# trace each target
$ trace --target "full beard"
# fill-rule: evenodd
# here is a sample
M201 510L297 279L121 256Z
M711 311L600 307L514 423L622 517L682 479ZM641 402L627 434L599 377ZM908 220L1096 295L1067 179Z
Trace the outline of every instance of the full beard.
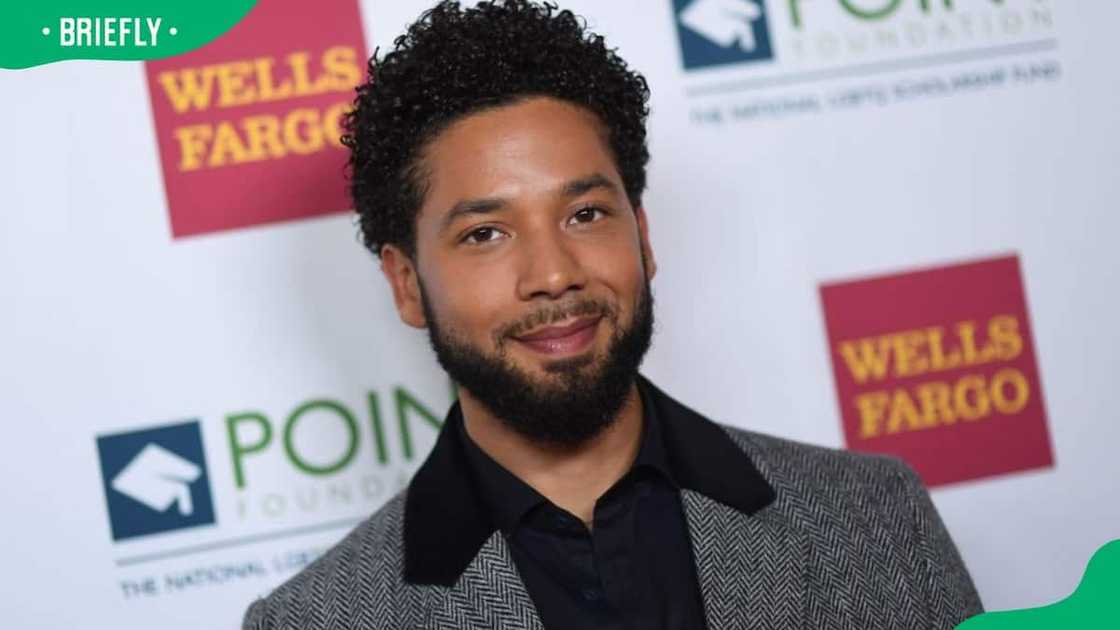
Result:
M550 375L542 379L535 378L509 360L506 343L516 343L508 331L496 336L497 354L486 353L452 332L441 327L432 311L422 283L420 287L423 307L427 320L430 342L440 364L454 381L464 388L506 426L533 442L564 448L580 446L614 423L626 400L641 363L651 344L653 331L653 298L648 278L639 294L629 326L620 326L617 309L596 300L582 300L567 308L533 314L530 326L560 321L574 315L602 315L599 325L613 323L613 333L601 361L592 353L549 363L543 368ZM511 329L523 329L524 324Z

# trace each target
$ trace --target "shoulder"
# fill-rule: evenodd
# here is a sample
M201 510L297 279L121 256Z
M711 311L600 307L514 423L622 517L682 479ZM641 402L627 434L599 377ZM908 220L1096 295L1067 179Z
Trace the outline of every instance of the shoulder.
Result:
M844 519L878 522L893 521L895 527L907 521L898 519L913 507L915 497L926 492L911 467L894 457L818 446L734 427L700 413L667 394L644 378L642 382L651 394L651 399L668 426L673 428L671 437L691 450L712 448L724 450L711 436L723 434L741 451L773 491L776 511L798 519L812 518L830 520L830 525L841 524ZM691 432L708 436L701 440L688 437Z
M779 476L792 475L800 479L824 479L854 483L871 480L882 481L884 477L904 482L910 481L915 475L910 466L897 457L881 454L865 453L811 444L756 432L721 424L722 428L743 451L762 468L768 468Z
M909 584L909 590L923 603L918 615L928 616L928 627L955 627L960 621L984 609L963 560L919 476L909 465L894 457L821 447L724 426L729 435L752 459L776 489L778 513L796 523L810 544L809 556L822 573L835 566L864 567L878 575L892 576L891 591L898 592L901 584Z
M830 513L843 514L853 510L878 513L897 522L907 522L912 519L914 510L926 494L923 484L909 465L893 456L857 452L814 445L724 425L720 425L746 454L776 491L779 501L785 501L788 506L823 515Z
M275 589L267 596L254 602L246 612L243 623L244 630L332 627L329 621L335 617L353 622L368 619L369 624L356 624L362 627L380 627L395 615L402 614L404 591L402 526L406 491L402 491L354 529L316 560Z

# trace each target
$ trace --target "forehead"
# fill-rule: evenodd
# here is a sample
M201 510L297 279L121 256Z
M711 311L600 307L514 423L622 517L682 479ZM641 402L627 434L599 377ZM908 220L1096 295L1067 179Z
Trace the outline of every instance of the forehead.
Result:
M456 122L431 141L424 151L423 162L428 179L428 192L421 210L421 221L428 212L440 212L464 198L498 196L511 198L554 190L562 183L597 172L612 180L621 190L622 184L606 141L606 129L597 116L583 108L549 98L535 98L472 114Z

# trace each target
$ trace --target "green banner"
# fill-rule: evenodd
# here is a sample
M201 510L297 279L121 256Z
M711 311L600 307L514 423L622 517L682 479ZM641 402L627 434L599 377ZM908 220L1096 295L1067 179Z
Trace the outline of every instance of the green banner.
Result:
M257 0L165 0L157 3L146 0L32 0L24 2L13 1L0 4L0 68L19 69L69 59L126 60L149 60L185 53L211 42L229 30L245 16L255 4Z
M986 613L972 618L957 626L957 630L1060 630L1069 629L1088 630L1120 628L1120 540L1115 540L1105 545L1094 554L1078 587L1069 597L1052 605L1029 609Z

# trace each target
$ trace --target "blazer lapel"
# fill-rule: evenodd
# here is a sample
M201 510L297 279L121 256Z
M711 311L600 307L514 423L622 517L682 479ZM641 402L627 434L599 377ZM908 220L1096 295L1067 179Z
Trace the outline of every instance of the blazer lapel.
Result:
M804 573L806 541L797 528L779 509L780 499L750 516L692 490L684 489L681 493L706 617L709 630L755 629L760 628L787 629L805 627L806 581Z
M445 590L433 607L426 627L450 630L544 630L535 607L515 567L507 544L500 532L493 532L453 586Z

